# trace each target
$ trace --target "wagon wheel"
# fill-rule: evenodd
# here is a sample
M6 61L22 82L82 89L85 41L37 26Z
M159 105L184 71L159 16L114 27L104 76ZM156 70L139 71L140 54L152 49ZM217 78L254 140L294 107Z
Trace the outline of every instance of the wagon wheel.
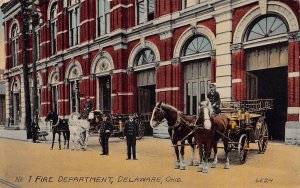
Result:
M145 131L145 123L144 125L143 121L139 120L141 121L138 121L138 132L137 139L139 140L143 138Z
M266 151L268 143L268 127L266 123L264 122L262 122L262 126L261 128L260 135L258 143L259 149L259 153L263 154Z
M239 154L239 158L242 165L243 164L247 161L247 157L249 149L249 145L248 136L246 134L242 134L239 140L238 150Z

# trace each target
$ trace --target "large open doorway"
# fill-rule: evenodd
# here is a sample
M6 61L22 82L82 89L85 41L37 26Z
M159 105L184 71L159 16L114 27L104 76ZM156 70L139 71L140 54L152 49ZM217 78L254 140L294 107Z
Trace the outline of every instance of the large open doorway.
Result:
M111 112L111 76L108 75L108 76L99 77L98 80L98 107L103 113L110 114Z
M156 104L156 100L155 87L157 86L153 85L148 85L150 86L146 86L138 87L138 112L142 114L144 114L151 113L154 108Z
M273 68L253 71L247 72L247 99L274 99L274 109L267 112L266 115L267 119L266 119L269 129L269 133L270 139L283 140L285 133L285 123L287 120L288 95L288 71L287 67L281 67L277 68Z
M156 87L156 82L155 69L148 69L148 70L137 72L137 76L138 96L137 101L138 113L143 115L146 117L150 117L151 114L156 104L156 95L155 91ZM153 135L153 130L148 123L145 128L145 134L146 136Z

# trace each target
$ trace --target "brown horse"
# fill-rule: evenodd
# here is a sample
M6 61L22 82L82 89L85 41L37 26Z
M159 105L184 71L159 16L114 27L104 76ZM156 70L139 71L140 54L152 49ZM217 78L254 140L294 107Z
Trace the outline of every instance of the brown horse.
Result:
M162 104L162 102L159 102L155 107L153 110L152 115L150 122L151 127L153 128L157 126L161 123L162 123L165 118L168 124L168 132L170 136L173 145L175 149L176 157L176 164L175 168L178 169L185 170L184 153L185 140L187 140L193 150L193 153L190 165L194 165L195 164L194 160L195 160L194 156L195 148L194 144L192 143L194 136L193 126L195 122L196 118L193 116L188 116L184 115L178 111L175 107L166 104ZM180 142L181 146L180 150L181 158L179 158L179 151L177 143Z
M225 170L229 168L229 164L228 151L229 153L228 143L229 139L228 138L230 129L229 122L226 116L222 115L213 115L211 118L211 112L210 103L205 101L201 103L201 107L199 104L199 114L196 123L195 139L198 147L199 148L200 162L198 169L199 172L208 173L208 160L210 156L212 148L214 149L214 161L211 168L215 168L217 164L217 147L218 141L222 138L224 146L224 149L226 156ZM203 161L203 156L204 158L204 164ZM204 150L204 155L203 153Z

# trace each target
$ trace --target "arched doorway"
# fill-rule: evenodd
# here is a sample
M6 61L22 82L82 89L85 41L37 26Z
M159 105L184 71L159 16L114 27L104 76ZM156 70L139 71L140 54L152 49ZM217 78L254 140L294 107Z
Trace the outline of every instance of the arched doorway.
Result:
M70 73L68 78L70 86L70 112L73 113L80 113L80 82L82 75L81 71L77 66L73 66L70 70Z
M21 105L20 84L19 80L14 80L14 81L11 88L10 101L11 99L10 103L11 107L10 105L10 125L19 125L20 121L21 113Z
M184 63L184 85L185 83L184 91L185 113L192 115L197 115L197 109L198 103L207 99L207 96L209 85L211 82L211 53L212 47L211 43L207 37L201 34L197 34L190 37L183 46L181 53L181 58Z
M246 80L247 96L247 100L260 99L267 99L269 98L274 99L274 110L267 112L267 122L269 127L270 137L273 139L284 139L285 123L287 120L288 94L288 45L287 40L276 40L276 36L287 33L289 30L287 23L282 17L276 14L266 14L268 15L261 16L257 18L251 23L246 32L244 38L246 57L246 71L247 76ZM276 44L267 44L265 41L269 38L275 38ZM247 44L252 44L253 47L247 48Z
M138 112L142 114L149 113L150 113L155 106L156 100L156 92L155 94L156 82L155 69L153 66L152 68L144 69L139 70L136 74L137 74L138 99L137 100L138 108ZM144 66L144 67L153 63L157 60L155 54L152 49L146 47L142 49L138 52L136 57L134 61L134 66L137 70L142 67Z
M59 113L58 108L59 110L58 106L59 92L58 88L59 80L59 76L57 70L55 69L52 73L49 80L49 84L51 95L51 109L58 114Z
M112 113L112 107L113 103L112 96L112 80L111 75L114 68L113 60L110 54L107 52L101 50L98 55L94 58L93 63L91 67L91 74L95 76L97 81L96 92L96 108L100 110L105 113L109 114Z

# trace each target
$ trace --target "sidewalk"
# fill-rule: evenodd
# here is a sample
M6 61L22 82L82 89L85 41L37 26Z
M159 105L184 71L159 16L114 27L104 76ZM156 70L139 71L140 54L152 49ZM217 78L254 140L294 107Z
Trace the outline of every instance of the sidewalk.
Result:
M0 138L4 138L17 140L28 141L32 141L32 139L27 140L27 134L26 130L7 130L3 128L5 127L0 127ZM48 131L48 136L46 136L46 142L50 141L52 139L51 136L53 134L49 134L52 133Z

